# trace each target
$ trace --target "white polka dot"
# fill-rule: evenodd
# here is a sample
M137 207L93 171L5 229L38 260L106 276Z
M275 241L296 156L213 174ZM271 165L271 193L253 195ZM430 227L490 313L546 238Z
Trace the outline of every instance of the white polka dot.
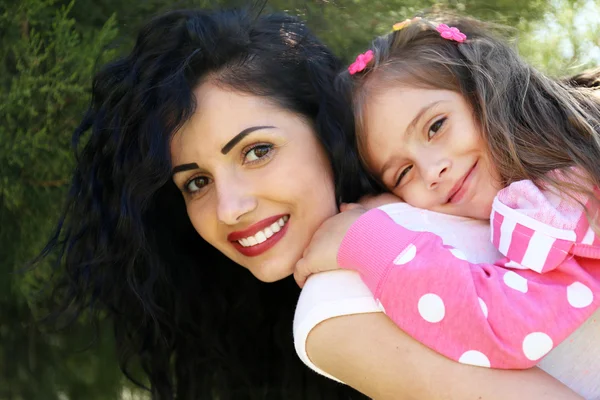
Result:
M519 269L530 269L514 261L510 261L506 263L505 262L504 266L508 268Z
M429 293L422 296L419 300L418 305L418 309L420 314L423 319L429 322L434 323L440 322L444 318L445 314L445 306L443 301L437 294Z
M541 332L535 332L527 335L523 341L522 346L524 355L530 360L535 361L540 359L553 349L553 342L551 338L546 334Z
M461 260L467 260L467 258L465 254L461 251L457 249L451 249L450 251L454 256L455 257Z
M401 265L405 264L409 262L415 257L417 250L416 246L413 244L411 244L403 250L394 260L393 263L396 265Z
M491 365L489 359L482 353L478 351L474 350L469 350L461 355L458 361L461 363L466 364L484 367L490 367Z
M488 316L488 309L486 303L480 298L478 298L480 306L485 317L487 318Z
M380 301L381 300L377 300L377 305L381 311L382 311L385 315L386 311L384 307Z
M508 271L503 277L504 283L509 287L515 290L519 291L523 293L527 293L528 289L528 284L527 280L523 277L512 271Z
M583 308L589 306L593 301L593 294L590 288L583 284L579 282L575 282L567 287L567 298L570 305L575 308Z

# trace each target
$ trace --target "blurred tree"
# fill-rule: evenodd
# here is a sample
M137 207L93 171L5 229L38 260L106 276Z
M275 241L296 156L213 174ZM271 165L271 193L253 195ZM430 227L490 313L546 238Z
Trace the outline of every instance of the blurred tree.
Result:
M134 33L149 16L171 9L186 7L225 7L245 5L251 0L148 0L133 2L117 0L0 0L0 177L0 373L0 399L96 399L135 398L141 394L125 381L117 367L110 333L100 326L100 337L89 351L80 352L94 337L94 330L83 321L61 335L38 330L32 321L49 310L38 309L32 299L45 290L52 278L49 266L44 265L25 275L21 267L41 249L59 212L72 164L70 137L88 102L92 75L98 65L131 48ZM600 63L600 24L595 17L600 13L599 5L592 0L537 0L527 1L497 0L494 5L482 0L270 0L265 6L266 11L282 10L302 17L314 31L343 58L349 60L364 48L375 35L388 32L392 24L424 10L448 9L516 27L521 52L537 66L553 74L574 73L586 66ZM265 2L253 0L259 6Z
M535 65L541 68L551 75L561 76L574 74L583 69L600 65L600 21L598 17L600 13L600 2L592 0L552 0L547 11L541 19L530 21L524 20L519 30L523 32L519 41L521 53Z
M172 9L191 7L212 8L242 6L250 4L260 8L266 2L265 10L270 11L284 11L303 17L310 27L329 45L338 51L339 55L348 60L365 47L371 39L377 35L387 32L394 23L426 10L453 10L491 21L504 23L515 26L524 21L534 20L540 17L549 6L549 2L542 0L533 0L518 2L511 0L499 0L491 7L489 1L477 0L460 1L456 0L276 0L149 0L134 3L117 0L78 0L72 10L73 18L83 27L101 27L109 16L116 14L119 28L127 46L133 38L133 34L149 16ZM67 0L60 0L58 4L67 4Z
M109 341L99 341L93 353L75 353L73 349L84 348L93 337L91 329L84 326L59 336L40 332L34 324L34 317L27 301L26 293L38 290L51 277L48 269L42 267L27 275L21 273L22 266L41 248L58 213L71 166L70 137L85 105L95 63L113 55L110 51L103 54L103 48L117 37L114 17L107 18L102 26L79 33L74 28L75 20L68 16L72 5L57 7L49 0L24 0L20 2L1 2L0 10L0 202L0 274L0 399L59 399L61 394L69 398L90 399L115 398L123 380L115 365L114 349Z

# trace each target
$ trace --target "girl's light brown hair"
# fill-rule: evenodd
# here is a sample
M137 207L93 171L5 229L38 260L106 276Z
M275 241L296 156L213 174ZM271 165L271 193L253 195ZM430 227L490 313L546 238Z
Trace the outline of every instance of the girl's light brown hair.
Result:
M483 135L493 162L499 171L503 185L526 179L531 180L541 187L554 187L560 192L582 193L594 198L591 188L600 187L600 92L598 88L600 69L562 81L549 78L526 63L499 33L499 27L469 18L452 16L438 17L430 19L414 20L400 30L375 39L371 47L375 56L364 70L354 75L345 72L340 75L341 88L351 97L356 120L356 142L360 153L364 153L365 117L369 97L392 86L408 86L455 91L465 97L470 105ZM456 27L468 37L464 43L443 39L436 30L437 22ZM547 173L560 168L568 177L568 183Z

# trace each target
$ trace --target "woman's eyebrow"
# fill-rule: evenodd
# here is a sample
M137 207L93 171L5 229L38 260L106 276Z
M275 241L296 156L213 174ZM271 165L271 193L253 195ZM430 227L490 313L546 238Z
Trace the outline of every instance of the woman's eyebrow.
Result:
M250 127L243 130L231 139L221 150L221 154L226 154L238 143L245 137L251 133L258 130L265 129L274 129L274 126L253 126L255 127ZM175 175L177 173L189 170L199 169L198 164L194 163L190 163L188 164L184 164L174 167L172 171L172 175Z
M240 141L246 136L251 133L257 130L266 129L272 129L276 127L272 126L253 126L255 127L250 127L243 130L234 137L221 149L221 153L225 155Z
M199 169L199 166L195 163L190 163L188 164L184 164L174 167L172 171L172 175L175 175L176 173L194 169Z

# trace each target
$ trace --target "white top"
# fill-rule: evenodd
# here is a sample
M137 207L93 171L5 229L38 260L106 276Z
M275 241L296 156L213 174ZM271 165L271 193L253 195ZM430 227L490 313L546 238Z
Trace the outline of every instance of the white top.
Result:
M307 337L311 330L322 321L339 316L345 315L376 312L382 312L382 308L374 299L370 291L354 271L338 270L312 276L308 279L300 296L294 321L294 334L296 351L304 363L317 372L334 380L340 381L321 370L312 363L308 357L305 346ZM600 311L596 311L592 317L566 340L549 353L538 365L542 369L587 399L592 400L600 400ZM384 211L396 222L411 230L432 232L442 237L444 243L460 249L471 262L492 262L502 257L491 243L489 224L485 221L447 215L414 208L403 202L379 207Z

